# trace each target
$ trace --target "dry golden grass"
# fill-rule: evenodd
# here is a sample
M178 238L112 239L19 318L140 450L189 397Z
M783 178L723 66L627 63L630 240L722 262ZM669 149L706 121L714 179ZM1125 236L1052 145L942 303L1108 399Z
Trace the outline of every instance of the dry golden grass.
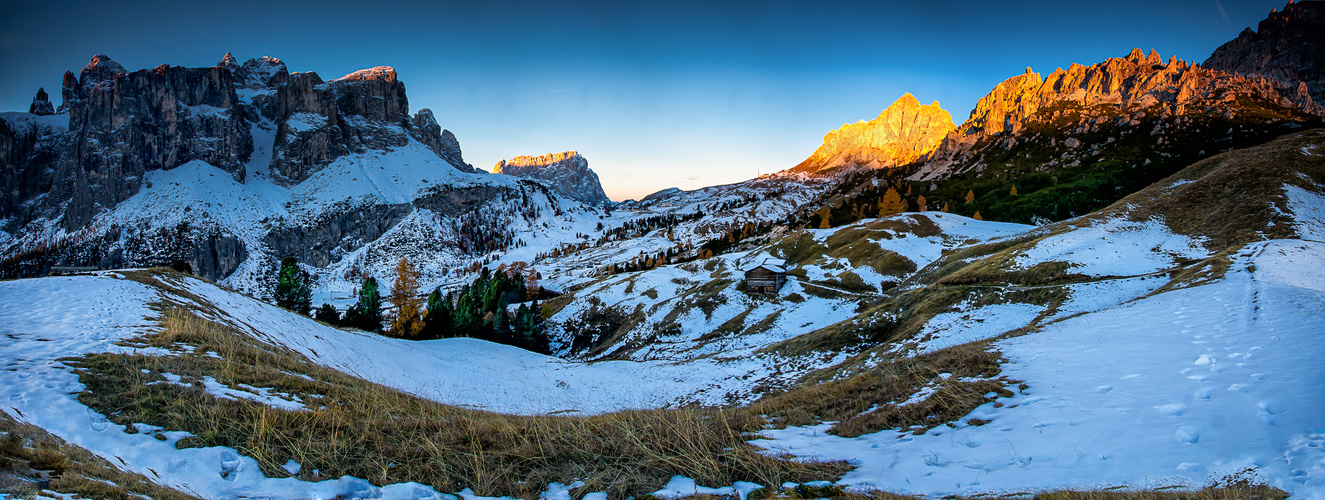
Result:
M740 480L765 484L833 479L850 468L844 463L804 463L780 460L760 453L745 442L765 421L742 409L676 409L624 412L588 417L524 417L495 414L440 405L324 368L283 349L261 343L184 308L170 308L161 315L162 332L139 339L142 344L178 349L185 345L194 346L193 352L169 357L99 354L71 361L86 387L79 400L122 424L137 422L193 433L180 446L230 446L257 460L268 477L288 476L278 465L292 459L303 465L302 478L312 480L349 474L380 484L413 480L450 493L468 487L481 494L533 498L549 482L585 481L588 491L607 491L614 499L635 496L660 488L671 475L682 474L708 484L728 484ZM199 387L147 383L162 380L161 371L180 375L187 385L210 376L233 387L241 383L299 396L311 411L284 411L249 401L219 400ZM215 351L221 359L204 355Z
M437 404L321 367L283 348L261 343L188 309L163 305L161 331L137 339L137 343L176 350L174 357L98 354L70 361L87 387L80 400L122 424L137 422L193 433L180 446L230 446L257 460L268 477L288 476L278 465L292 459L304 465L300 477L307 480L353 475L380 484L414 480L448 493L470 487L480 494L535 498L548 482L585 481L586 487L576 492L605 491L614 499L641 495L660 488L672 475L681 474L713 486L747 480L765 485L835 479L850 468L846 463L800 463L767 456L745 442L770 422L786 425L838 420L834 434L853 436L888 428L921 429L957 420L988 399L989 391L1006 395L1011 381L999 377L999 355L976 343L909 359L891 360L837 381L828 369L806 379L802 385L744 408L697 408L622 412L590 417L526 417L494 414ZM209 375L230 386L246 384L300 396L310 411L289 412L248 401L217 400L197 385L153 384L163 371L178 374L189 384ZM1234 498L1276 498L1277 490L1236 487L1206 492L1056 492L1063 498L1215 499ZM762 490L755 498L907 498L880 492L866 494L802 487ZM892 406L928 384L936 390L926 401L904 407ZM964 376L985 380L962 382ZM952 373L946 381L937 374Z
M1144 219L1154 215L1163 215L1170 228L1181 234L1208 237L1207 247L1213 251L1226 250L1266 238L1294 237L1293 230L1281 211L1271 210L1272 204L1282 210L1285 206L1284 184L1314 189L1311 185L1325 184L1325 129L1316 129L1283 136L1258 146L1226 152L1198 162L1169 177L1123 199L1098 214L1107 217L1127 210L1133 219ZM1169 187L1179 181L1189 182L1173 187Z
M984 396L993 392L1005 397L1013 394L1005 387L1019 383L1000 376L1000 355L987 349L987 343L971 343L912 358L901 358L878 364L862 372L837 380L818 380L812 377L799 386L782 394L766 397L750 406L751 411L765 415L776 425L804 425L837 420L829 432L843 437L853 437L886 429L913 429L917 432L958 420L976 407L996 399ZM928 385L934 392L922 400L905 406L896 405ZM978 378L978 381L964 381L963 378ZM939 376L944 373L951 374L945 379Z

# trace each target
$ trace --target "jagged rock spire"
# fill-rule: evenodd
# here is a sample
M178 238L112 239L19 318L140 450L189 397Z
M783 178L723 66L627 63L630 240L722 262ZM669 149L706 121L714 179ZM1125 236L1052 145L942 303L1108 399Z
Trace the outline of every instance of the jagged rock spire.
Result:
M29 113L37 115L50 115L56 113L53 105L49 100L49 96L44 90L44 88L39 88L30 107Z

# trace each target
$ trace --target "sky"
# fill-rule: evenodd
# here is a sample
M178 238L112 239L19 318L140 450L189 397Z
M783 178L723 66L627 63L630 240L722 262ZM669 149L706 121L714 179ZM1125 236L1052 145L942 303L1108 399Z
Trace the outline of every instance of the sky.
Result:
M1196 62L1285 4L1279 0L1178 0L967 2L806 1L508 1L342 1L122 2L49 0L0 4L0 111L26 111L38 87L44 87L57 105L63 71L81 69L94 54L107 54L131 71L166 64L195 67L216 65L227 51L240 60L270 55L284 60L290 71L314 71L327 80L371 66L392 65L407 88L411 111L426 107L459 139L466 161L487 171L502 158L574 150L585 156L612 200L635 199L671 186L686 189L736 182L795 166L819 147L825 134L847 123L871 119L907 91L924 103L937 100L959 124L994 85L1031 67L1042 75L1075 62L1087 65L1127 54L1134 46Z

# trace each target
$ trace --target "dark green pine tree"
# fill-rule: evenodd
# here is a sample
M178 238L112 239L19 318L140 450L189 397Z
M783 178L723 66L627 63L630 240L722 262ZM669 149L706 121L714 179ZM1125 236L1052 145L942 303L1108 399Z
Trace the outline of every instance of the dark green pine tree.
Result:
M427 311L424 316L424 326L421 335L421 339L431 339L448 338L453 336L453 318L451 307L450 297L441 297L440 289L436 289L430 295L427 302Z
M541 308L535 300L532 306L527 309L526 316L523 327L524 330L521 347L527 350L544 354L550 354L551 351L548 338L544 331Z
M512 334L507 315L504 310L498 310L493 313L492 330L490 341L519 347Z
M357 303L348 308L341 319L339 326L359 328L362 322L363 311L360 305Z
M455 336L476 337L482 318L479 314L479 308L475 300L471 291L467 290L462 292L455 308L453 322Z
M315 319L334 326L339 326L341 321L340 313L333 306L328 303L324 303L316 310Z
M309 275L299 267L296 259L291 257L282 260L277 282L274 298L277 305L305 316L309 315L311 304L311 291Z
M364 330L378 332L382 331L382 323L383 319L381 307L381 295L378 289L378 284L376 279L372 277L367 277L364 282L359 294L358 301L359 312L358 325L353 325Z

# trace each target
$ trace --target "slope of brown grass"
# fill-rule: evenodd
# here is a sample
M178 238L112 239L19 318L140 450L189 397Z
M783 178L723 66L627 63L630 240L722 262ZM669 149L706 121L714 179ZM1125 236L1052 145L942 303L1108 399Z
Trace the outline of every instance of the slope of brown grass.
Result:
M161 316L162 332L137 339L137 343L177 350L177 356L97 354L69 361L86 387L79 400L120 424L141 423L193 433L179 446L227 446L255 459L270 478L290 475L278 466L292 459L304 465L300 477L307 480L353 475L380 485L414 480L448 493L469 487L480 494L534 498L547 483L583 480L587 491L607 491L614 499L635 496L661 488L671 475L682 474L713 485L747 480L765 485L835 478L850 468L844 463L803 463L768 457L745 442L765 421L740 409L672 409L624 412L590 417L526 417L494 414L438 404L323 368L279 347L263 344L184 308L167 308ZM208 375L233 388L242 383L298 396L309 411L287 411L244 400L220 400L206 393L199 382ZM179 375L187 386L148 383L163 380L162 371Z

